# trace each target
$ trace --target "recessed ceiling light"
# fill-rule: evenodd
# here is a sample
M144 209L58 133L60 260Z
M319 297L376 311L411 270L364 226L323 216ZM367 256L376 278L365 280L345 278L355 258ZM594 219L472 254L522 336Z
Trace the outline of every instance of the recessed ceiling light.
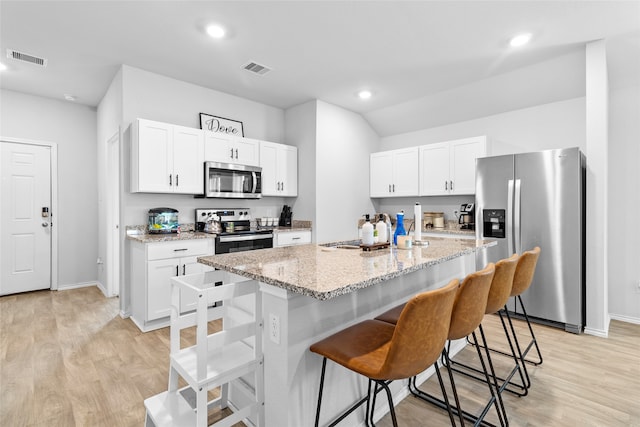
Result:
M514 47L518 47L522 46L526 44L531 40L532 34L530 33L525 33L517 35L510 40L510 46Z
M7 66L2 63L0 63L0 71L3 71L7 69Z
M68 101L76 101L77 97L69 94L64 94L64 99Z
M368 99L372 97L372 92L368 90L360 90L362 91L358 92L358 96L359 98L364 100Z
M218 25L211 25L206 28L207 33L210 37L214 38L219 39L224 37L226 33L225 29L222 27Z

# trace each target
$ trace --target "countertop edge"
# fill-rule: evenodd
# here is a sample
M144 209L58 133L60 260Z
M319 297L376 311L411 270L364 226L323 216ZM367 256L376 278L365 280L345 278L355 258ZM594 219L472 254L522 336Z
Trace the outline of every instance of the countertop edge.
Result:
M198 257L198 262L212 267L217 268L264 283L274 286L302 295L308 296L323 301L327 300L387 281L391 279L439 264L459 257L477 252L478 250L494 246L498 243L494 240L482 241L481 245L465 249L450 255L445 256L403 269L404 270L394 271L381 276L351 283L339 289L323 292L315 291L285 282L255 274L236 267L231 267L227 264L215 262L212 256L208 256Z

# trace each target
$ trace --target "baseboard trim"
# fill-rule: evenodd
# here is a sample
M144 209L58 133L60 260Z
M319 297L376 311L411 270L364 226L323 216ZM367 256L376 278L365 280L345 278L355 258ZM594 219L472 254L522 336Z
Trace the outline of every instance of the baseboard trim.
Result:
M584 329L584 333L590 335L606 338L608 337L608 330L604 330L586 327Z
M74 289L83 288L92 286L96 286L100 289L99 283L94 281L90 281L92 282L84 282L73 284L59 285L57 289L59 291L69 290Z
M616 320L628 323L636 324L640 324L640 318L633 317L629 316L613 314L610 314L611 321L612 320Z

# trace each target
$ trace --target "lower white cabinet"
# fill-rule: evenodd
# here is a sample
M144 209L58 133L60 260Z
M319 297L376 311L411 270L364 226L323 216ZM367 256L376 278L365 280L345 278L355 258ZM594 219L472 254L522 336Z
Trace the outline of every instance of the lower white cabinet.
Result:
M181 276L213 270L214 269L196 261L198 257L214 254L214 239L198 239L192 240L152 243L131 242L131 317L135 324L144 332L169 325L171 297L171 278ZM192 295L183 295L180 301L181 312L195 310L196 302Z
M298 230L294 231L278 231L274 233L274 247L280 247L307 244L311 243L311 230Z

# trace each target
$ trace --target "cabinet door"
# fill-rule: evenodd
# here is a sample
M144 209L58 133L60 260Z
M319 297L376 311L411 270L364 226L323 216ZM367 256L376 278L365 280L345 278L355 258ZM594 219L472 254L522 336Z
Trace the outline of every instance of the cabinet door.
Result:
M247 138L237 138L233 140L232 144L234 151L235 159L233 163L235 163L252 166L259 166L260 162L260 141Z
M419 150L417 146L412 148L395 151L393 157L393 175L392 196L396 197L417 196L419 189Z
M138 151L132 158L137 158L137 164L132 165L132 173L137 173L137 186L132 186L132 192L156 192L163 193L172 192L172 185L173 181L172 172L173 129L172 125L163 123L145 120L138 120L138 131L137 140L133 145L133 149Z
M204 142L202 130L178 126L174 126L173 143L173 174L174 172L173 190L175 193L188 194L203 194L203 176L204 164L203 160L204 152Z
M298 177L297 158L297 147L282 145L278 151L278 156L277 169L279 173L280 189L280 195L287 197L293 197L298 195L298 191L297 181Z
M476 158L486 156L486 141L484 137L482 138L469 138L450 142L450 177L453 187L450 194L475 194L475 180Z
M391 152L379 152L370 155L370 197L388 197L393 193L391 193L393 181L392 160L393 156Z
M148 321L170 316L171 290L171 286L170 279L180 274L179 259L174 258L161 260L149 261L147 265L148 270L147 277L147 303L146 320Z
M449 143L437 143L423 146L420 147L420 164L419 168L420 172L420 177L419 179L421 196L438 195L445 195L449 194L449 170L450 166L449 155Z
M278 155L278 149L277 144L265 142L261 142L260 149L260 165L262 168L262 196L278 196L279 187L278 182L278 167L277 163Z
M234 154L231 142L234 138L234 137L225 134L209 132L208 131L204 133L205 154L204 161L211 161L229 163L234 163Z

